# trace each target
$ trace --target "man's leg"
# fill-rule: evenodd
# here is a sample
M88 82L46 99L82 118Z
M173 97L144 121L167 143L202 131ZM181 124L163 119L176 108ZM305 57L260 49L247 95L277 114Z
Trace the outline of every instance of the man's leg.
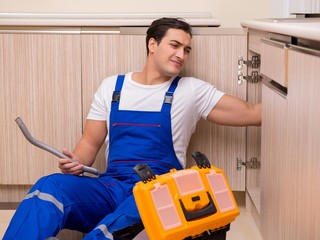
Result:
M129 196L114 212L109 214L99 222L95 228L90 233L85 236L84 240L90 240L97 239L95 240L109 239L113 239L112 233L119 230L136 223L140 222L141 220L133 195Z
M34 185L18 208L5 234L4 239L44 239L56 235L61 229L66 228L87 232L91 231L100 220L109 213L114 211L119 204L126 198L130 189L120 182L112 178L104 177L99 179L61 174L53 174L42 178Z

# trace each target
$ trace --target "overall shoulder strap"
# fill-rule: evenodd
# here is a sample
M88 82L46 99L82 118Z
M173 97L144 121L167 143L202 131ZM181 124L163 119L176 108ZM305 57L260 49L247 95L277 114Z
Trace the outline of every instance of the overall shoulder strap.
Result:
M114 92L113 93L112 99L112 103L117 102L121 101L120 100L121 91L123 84L125 76L126 75L118 75L116 83Z
M113 112L112 110L115 110L119 108L120 97L121 95L121 91L123 84L125 76L126 75L118 75L114 91L112 97L111 106L111 112Z
M179 76L177 76L173 81L170 86L165 95L164 100L161 111L162 112L170 113L171 109L171 107L173 100L174 90L175 92L177 85L178 87L179 80L182 78Z

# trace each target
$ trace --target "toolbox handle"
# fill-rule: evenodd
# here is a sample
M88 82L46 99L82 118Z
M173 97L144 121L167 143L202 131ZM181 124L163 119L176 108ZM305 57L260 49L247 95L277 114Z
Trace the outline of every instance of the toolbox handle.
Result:
M156 176L147 164L138 164L132 169L138 174L141 179L143 183L146 183L151 181L157 178L156 177Z
M218 211L217 210L215 206L211 196L209 192L207 192L207 193L209 200L209 204L204 208L197 211L187 211L181 199L179 199L180 204L184 214L187 221L191 221L196 219L199 218L214 214Z
M198 151L196 151L191 154L200 169L203 168L210 168L211 166L210 162L206 156L206 155Z

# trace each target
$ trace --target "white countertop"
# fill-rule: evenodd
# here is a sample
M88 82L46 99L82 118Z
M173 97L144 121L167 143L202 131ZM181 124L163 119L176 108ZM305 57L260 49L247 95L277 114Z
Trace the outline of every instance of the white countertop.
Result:
M0 13L0 26L81 26L85 27L98 26L100 27L105 26L120 26L149 26L153 20L165 16L178 16L184 18L191 26L203 26L220 27L220 20L211 17L205 13L173 13L169 14L157 13L145 13L139 14L126 13L104 14L80 14L74 13L66 14L44 13Z
M247 20L240 22L243 27L259 30L287 35L296 37L301 38L313 40L320 41L320 18L285 18L281 19L267 19Z

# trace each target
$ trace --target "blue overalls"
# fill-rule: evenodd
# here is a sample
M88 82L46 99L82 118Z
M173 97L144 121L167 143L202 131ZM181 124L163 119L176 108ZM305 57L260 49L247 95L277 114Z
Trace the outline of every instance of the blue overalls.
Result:
M154 173L158 175L168 172L171 168L183 169L177 158L173 147L171 125L171 106L173 94L181 77L176 77L170 86L164 97L164 102L160 112L147 112L141 111L119 110L119 103L125 75L119 75L116 84L111 105L109 133L109 148L108 167L105 173L96 178L63 174L55 174L41 178L31 189L17 210L3 239L45 239L56 235L61 229L66 228L85 232L89 232L84 239L113 239L112 232L122 229L137 222L141 221L132 193L132 189L135 183L140 180L138 175L132 170L137 163L147 163Z

